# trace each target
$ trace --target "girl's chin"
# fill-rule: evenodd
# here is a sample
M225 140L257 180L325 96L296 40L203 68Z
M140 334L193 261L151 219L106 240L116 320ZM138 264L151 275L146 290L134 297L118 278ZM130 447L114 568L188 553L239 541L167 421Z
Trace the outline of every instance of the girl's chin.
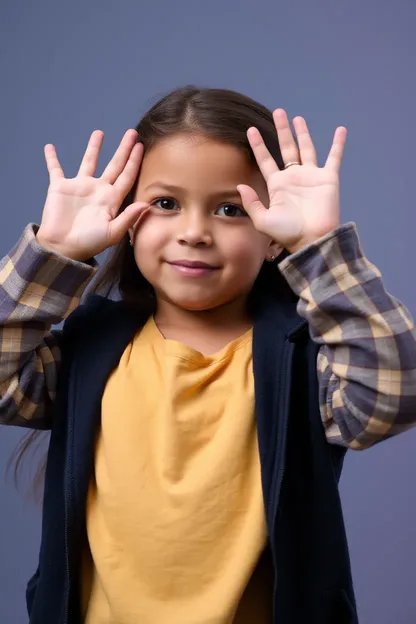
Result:
M191 297L187 296L181 297L176 296L174 297L169 297L167 293L161 298L166 302L180 309L192 312L201 312L211 310L226 304L227 300L222 301L217 299L204 297Z

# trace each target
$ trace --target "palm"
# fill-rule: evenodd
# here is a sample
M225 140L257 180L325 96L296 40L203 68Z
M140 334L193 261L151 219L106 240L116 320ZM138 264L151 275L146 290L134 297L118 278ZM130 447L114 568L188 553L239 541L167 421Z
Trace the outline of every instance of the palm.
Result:
M143 153L142 146L137 143L137 132L127 131L117 151L100 178L94 177L104 134L97 132L93 133L76 177L72 179L65 178L53 146L49 145L44 150L50 176L50 184L40 226L37 237L41 243L74 259L87 259L101 252L109 246L118 242L139 217L145 205L137 203L133 204L122 214L118 215L120 206L137 177Z
M94 247L107 237L109 224L116 214L123 199L113 186L99 179L84 177L86 178L63 179L51 184L44 209L44 216L60 241L65 240L67 244L82 249L90 246ZM91 229L91 224L95 225Z
M283 247L293 252L314 241L339 226L339 170L346 133L344 128L337 128L332 147L325 166L320 169L317 165L315 151L304 120L300 118L295 120L299 147L295 143L284 111L276 111L274 116L284 162L299 163L282 171L278 168L267 149L257 129L249 129L248 137L260 169L266 181L269 198L268 210L264 207L255 191L249 187L242 185L239 188L244 204L256 228L269 236Z
M307 234L315 240L337 226L339 219L339 198L338 179L330 173L323 169L313 168L306 165L280 172L270 181L269 190L270 197L269 210L265 216L264 223L274 231L279 231L285 240L283 245L291 247L301 235ZM281 177L285 172L287 177Z

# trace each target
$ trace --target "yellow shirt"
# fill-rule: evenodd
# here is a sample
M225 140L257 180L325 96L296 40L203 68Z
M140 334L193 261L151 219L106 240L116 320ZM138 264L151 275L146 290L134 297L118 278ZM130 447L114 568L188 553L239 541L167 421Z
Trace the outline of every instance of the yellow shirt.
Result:
M102 400L102 424L96 447L95 474L90 486L87 505L87 532L91 554L90 565L85 567L82 581L87 624L221 624L246 621L248 607L237 609L266 543L266 530L254 409L254 383L252 369L252 330L211 356L206 356L176 341L164 339L151 318L127 348L108 381ZM248 587L254 586L256 622L269 622L270 587L252 581Z

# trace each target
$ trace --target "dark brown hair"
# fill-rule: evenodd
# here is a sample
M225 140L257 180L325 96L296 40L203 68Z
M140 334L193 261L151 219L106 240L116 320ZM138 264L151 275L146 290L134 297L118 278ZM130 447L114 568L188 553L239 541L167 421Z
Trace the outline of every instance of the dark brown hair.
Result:
M258 167L247 138L247 129L253 125L259 130L265 143L280 169L284 167L271 111L251 98L230 90L187 86L175 90L166 95L154 104L137 125L138 140L142 142L146 153L160 141L172 136L185 133L201 135L236 147L244 151L254 167ZM121 242L112 249L87 294L94 293L111 298L121 298L129 304L138 308L143 314L151 314L155 309L156 302L152 285L143 277L136 264L133 252L127 234ZM293 294L273 263L264 262L252 290L251 299L255 301L257 293L275 289L280 297L291 297ZM31 432L20 444L13 458L15 480L22 466L22 459L38 432ZM137 180L120 208L121 213L134 199L138 181ZM42 473L37 472L38 483Z

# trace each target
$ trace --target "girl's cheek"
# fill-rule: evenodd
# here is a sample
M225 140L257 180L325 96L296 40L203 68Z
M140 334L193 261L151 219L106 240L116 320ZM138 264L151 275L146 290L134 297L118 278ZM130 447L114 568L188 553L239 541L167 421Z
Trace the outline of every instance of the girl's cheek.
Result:
M146 218L138 227L136 233L136 241L141 244L147 246L151 246L157 243L162 237L163 233L162 224L158 224L156 220L150 213Z
M258 256L263 257L266 253L268 245L268 240L266 236L261 235L247 236L243 237L239 240L235 240L232 245L229 240L227 244L231 252L232 247L232 253L236 258L240 258L249 262Z

